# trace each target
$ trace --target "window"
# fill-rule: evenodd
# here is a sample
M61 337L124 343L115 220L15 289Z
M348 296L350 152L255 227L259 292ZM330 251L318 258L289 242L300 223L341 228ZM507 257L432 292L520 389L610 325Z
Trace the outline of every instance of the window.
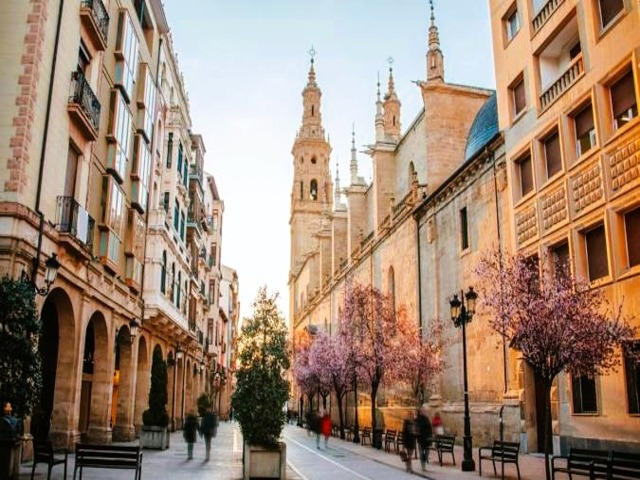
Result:
M170 192L164 192L163 197L163 202L162 207L167 214L169 210L170 198Z
M595 380L593 377L585 376L572 376L572 387L573 409L573 414L597 413L596 390Z
M604 225L599 225L585 233L585 240L586 244L589 280L593 281L608 275L607 248Z
M186 214L184 210L181 212L180 223L180 237L184 242L185 240L185 224Z
M173 133L170 132L168 135L167 152L167 156L166 165L167 169L170 169L172 165L173 145Z
M560 141L557 129L552 134L545 138L543 142L547 175L547 178L551 178L562 169Z
M524 80L525 79L521 78L511 87L512 95L514 117L518 115L525 110L526 106L526 98Z
M173 221L174 230L177 232L179 231L180 211L180 206L178 201L176 198L174 206Z
M140 108L138 112L138 131L144 135L147 142L151 142L153 126L153 116L155 112L155 104L156 94L155 83L151 73L151 69L149 64L140 64L140 75L138 98L138 105Z
M569 56L571 60L572 60L582 53L580 40L578 38L578 40L569 50Z
M631 69L610 87L611 100L614 123L614 129L619 129L638 115L638 111L635 92L633 74Z
M120 187L111 175L104 175L103 178L101 203L102 211L102 223L106 228L101 228L100 235L99 256L104 261L116 265L118 261L124 221L124 193Z
M625 214L624 217L626 241L628 255L629 267L640 265L640 207Z
M304 197L304 190L303 183L304 182L300 181L300 199L302 200Z
M135 28L129 15L126 10L121 10L118 26L116 49L115 54L118 59L115 72L115 82L120 88L125 97L128 104L133 97L133 89L137 67L139 47L139 41L135 32Z
M177 171L182 174L183 154L183 146L181 142L180 140L178 148L178 152Z
M626 345L624 349L624 357L626 384L628 407L628 413L633 414L640 414L640 361L638 361L638 353L640 353L640 341L636 340Z
M134 156L131 173L132 183L131 189L132 193L131 201L133 206L139 209L142 214L147 207L147 202L149 191L149 184L151 164L151 153L148 146L141 135L135 135L134 144Z
M177 288L176 305L179 309L180 306L181 300L181 280L182 278L181 271L178 272Z
M213 231L217 231L218 230L219 220L219 214L217 210L216 209L213 213L212 220L212 229Z
M505 22L506 32L507 36L507 40L510 41L518 32L520 27L519 22L518 12L515 7L510 14L506 17Z
M599 5L601 25L603 29L607 27L624 9L624 0L599 0Z
M161 274L160 283L160 287L161 293L165 294L166 292L166 287L167 265L167 255L166 250L164 250L162 255Z
M393 311L395 311L395 277L394 268L390 266L388 273L388 289Z
M107 156L107 168L115 177L120 184L125 177L131 138L132 128L132 115L120 91L114 89L111 93L110 105L109 126L107 136L109 142Z
M516 161L519 172L520 180L521 196L523 197L533 190L533 175L531 158L532 157L528 154Z
M570 274L570 255L569 246L567 242L551 247L551 260L553 263L553 270L554 276L566 276Z
M317 180L313 179L311 180L310 189L310 196L311 200L317 200L318 196L317 185Z
M576 152L578 157L587 152L593 147L595 146L596 140L592 107L593 105L589 104L573 117L575 126L576 142Z
M461 250L465 250L469 248L468 223L467 212L467 208L465 207L459 211L460 219L460 240Z

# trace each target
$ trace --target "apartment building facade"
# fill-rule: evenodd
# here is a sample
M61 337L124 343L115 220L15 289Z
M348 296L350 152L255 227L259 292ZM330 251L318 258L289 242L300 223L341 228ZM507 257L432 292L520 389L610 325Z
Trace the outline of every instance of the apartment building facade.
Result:
M221 240L212 230L215 201L205 202L204 141L192 133L188 101L160 0L92 0L58 1L6 2L0 24L3 40L0 103L0 155L6 167L1 169L1 271L15 278L25 273L41 287L45 261L55 255L60 263L57 279L38 300L44 330L38 344L43 356L44 387L32 420L32 434L50 438L56 445L71 446L81 440L103 442L134 439L141 424L142 412L147 408L151 361L154 349L159 349L170 367L170 413L176 427L184 412L194 408L198 394L210 391L211 354L208 349L208 312L218 310L207 290L211 275L211 245L216 242L219 256Z
M639 327L640 249L640 158L640 123L638 119L640 47L640 5L634 0L490 0L500 128L504 132L510 193L509 198L513 235L511 249L555 262L568 262L574 275L603 291L614 311L618 308ZM552 393L554 450L565 452L570 445L615 448L638 444L640 428L640 365L623 356L621 368L616 372L596 377L573 377L563 374L555 382ZM535 393L539 387L531 368L524 364L521 382L521 402L523 406L522 443L528 451L542 451L543 407ZM636 341L627 348L639 348Z

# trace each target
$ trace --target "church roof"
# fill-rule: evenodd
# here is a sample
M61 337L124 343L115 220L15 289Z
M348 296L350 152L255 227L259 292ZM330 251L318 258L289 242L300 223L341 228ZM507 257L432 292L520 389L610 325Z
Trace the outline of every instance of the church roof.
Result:
M465 161L469 160L485 147L488 142L492 140L499 131L498 120L496 92L484 103L478 112L471 126L467 140L465 151Z

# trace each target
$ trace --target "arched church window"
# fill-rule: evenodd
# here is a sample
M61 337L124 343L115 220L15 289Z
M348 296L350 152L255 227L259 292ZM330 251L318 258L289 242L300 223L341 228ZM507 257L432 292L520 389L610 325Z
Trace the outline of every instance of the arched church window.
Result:
M315 165L317 163L317 159L316 157L312 157L311 162L311 163Z
M301 200L304 199L304 194L303 181L300 181L300 198Z
M180 309L181 297L181 288L182 278L181 271L178 272L177 290L177 294L176 307Z
M393 126L395 127L396 125L396 118L397 117L393 116L392 121Z
M303 164L304 162L304 157L300 157L300 164Z
M314 116L315 111L315 107L313 104L311 107L311 116Z
M318 197L318 188L317 181L316 179L312 179L310 185L310 198L315 201L316 201Z

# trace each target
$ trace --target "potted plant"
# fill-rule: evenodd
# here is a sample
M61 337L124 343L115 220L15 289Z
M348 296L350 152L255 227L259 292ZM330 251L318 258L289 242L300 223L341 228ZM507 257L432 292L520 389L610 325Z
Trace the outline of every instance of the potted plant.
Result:
M277 295L267 296L266 287L261 287L253 304L253 316L244 319L241 333L238 340L239 351L236 389L232 397L232 405L234 416L239 422L244 441L244 479L255 478L285 478L286 470L286 445L278 440L286 419L284 407L289 395L289 384L284 375L289 367L287 336L287 328L282 315L278 310L275 302Z
M168 430L169 416L166 407L168 399L167 386L167 366L162 357L162 353L159 347L155 347L153 355L151 374L151 382L149 394L149 408L143 412L142 418L143 424L140 436L140 443L143 448L156 449L165 449L169 448L169 439Z

